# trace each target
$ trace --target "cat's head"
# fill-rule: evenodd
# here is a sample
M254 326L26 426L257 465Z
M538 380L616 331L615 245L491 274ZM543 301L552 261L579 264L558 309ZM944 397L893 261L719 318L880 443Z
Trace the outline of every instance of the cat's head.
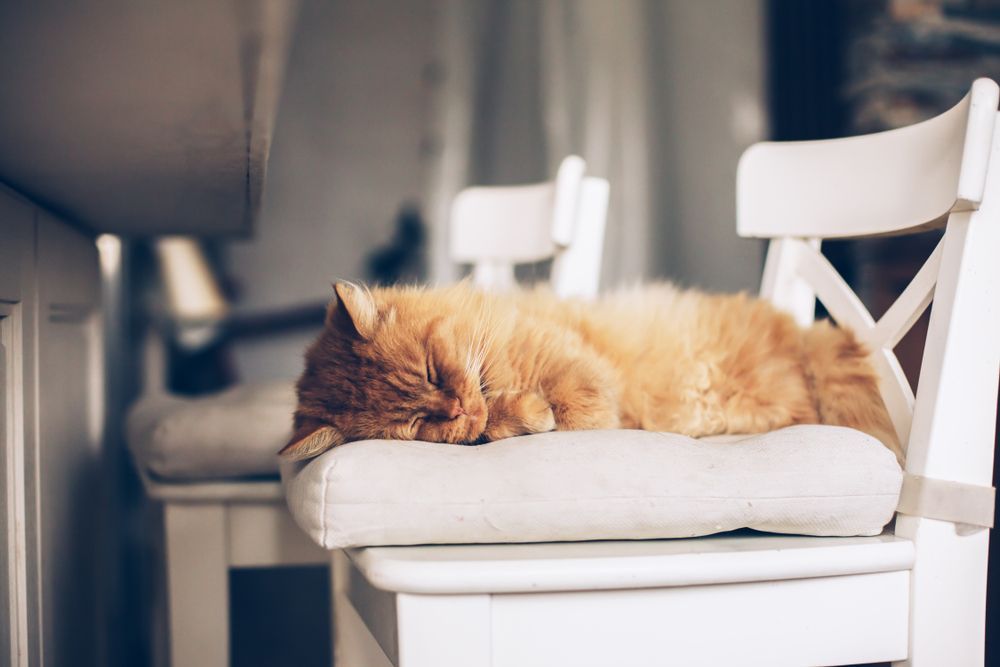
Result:
M344 282L335 284L335 296L328 306L324 331L306 353L306 368L298 383L298 403L294 423L294 436L280 453L291 460L311 457L344 442L367 439L403 439L465 444L475 442L484 432L487 415L481 376L485 350L484 324L468 311L477 296L469 289L422 291L412 288L388 288L371 290Z

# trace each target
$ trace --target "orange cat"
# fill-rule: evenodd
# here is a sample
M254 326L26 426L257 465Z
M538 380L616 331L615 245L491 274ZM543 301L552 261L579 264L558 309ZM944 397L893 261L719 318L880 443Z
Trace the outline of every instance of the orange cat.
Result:
M550 430L634 428L702 436L727 433L758 433L802 422L851 426L875 436L901 458L901 451L864 349L851 332L820 321L804 331L769 303L743 295L716 295L660 284L609 294L595 302L561 301L543 289L500 294L481 293L465 283L445 288L364 288L338 282L322 334L306 353L306 368L299 382L294 437L281 453L293 459L311 457L343 442L373 438L408 439L467 444Z

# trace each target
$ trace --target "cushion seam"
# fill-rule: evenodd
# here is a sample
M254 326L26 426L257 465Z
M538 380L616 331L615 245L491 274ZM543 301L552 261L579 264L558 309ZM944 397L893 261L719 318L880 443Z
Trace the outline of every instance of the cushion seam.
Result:
M327 538L328 539L329 522L327 514L327 508L329 507L327 503L327 496L330 485L330 477L334 464L332 464L324 470L323 477L323 485L321 501L321 519L322 531L321 542L324 548L328 548Z
M899 493L846 494L828 495L761 497L703 496L651 496L647 495L637 496L614 496L582 498L578 497L556 498L543 498L512 500L492 499L453 501L415 502L411 500L405 501L333 501L328 505L326 499L326 487L324 487L323 499L325 520L325 508L334 505L375 505L424 506L428 507L441 506L499 504L531 504L561 502L599 502L620 500L625 501L652 500L704 500L745 501L783 501L806 500L897 498Z

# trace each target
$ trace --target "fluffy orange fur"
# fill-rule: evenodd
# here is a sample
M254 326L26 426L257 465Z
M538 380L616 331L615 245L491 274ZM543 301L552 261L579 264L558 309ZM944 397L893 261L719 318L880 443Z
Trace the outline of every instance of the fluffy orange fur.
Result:
M877 437L901 459L901 450L878 389L867 351L850 331L821 321L804 330L767 302L744 295L717 295L660 284L611 293L594 302L559 300L543 289L491 295L464 284L443 288L363 288L339 282L322 334L306 353L306 368L298 384L299 405L295 415L295 434L282 453L292 458L306 458L343 442L372 438L413 439L466 445L548 430L631 428L680 433L695 437L728 433L759 433L794 424L823 423L853 427Z

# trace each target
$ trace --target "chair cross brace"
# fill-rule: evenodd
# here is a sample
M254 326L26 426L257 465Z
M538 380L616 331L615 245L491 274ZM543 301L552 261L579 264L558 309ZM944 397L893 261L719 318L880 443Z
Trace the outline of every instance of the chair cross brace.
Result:
M837 323L852 329L871 349L872 361L879 376L881 392L898 436L905 447L913 415L914 395L893 349L911 328L931 303L940 265L943 243L939 243L906 288L877 322L855 293L819 249L804 240L794 240L797 260L794 273L809 286Z

